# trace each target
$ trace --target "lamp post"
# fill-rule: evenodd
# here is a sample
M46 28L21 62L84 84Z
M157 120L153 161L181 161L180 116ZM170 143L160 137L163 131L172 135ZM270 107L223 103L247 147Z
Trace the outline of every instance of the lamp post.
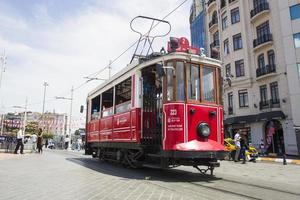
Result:
M3 54L3 55L0 56L1 65L0 68L1 66L0 71L1 69L0 74L0 89L1 87L2 80L3 72L5 72L5 68L7 57L5 53L5 50Z
M42 115L43 117L45 107L45 103L46 91L46 87L50 85L46 82L43 83L44 89L44 93L43 100L43 104Z
M71 96L70 98L66 97L61 97L57 96L54 98L59 99L70 100L70 107L69 120L68 133L70 141L69 140L68 148L70 151L71 147L71 130L72 114L73 95L74 89L72 85L71 92Z
M25 110L24 114L23 123L23 127L22 128L24 132L23 132L25 136L25 131L27 120L27 105L28 101L26 97L25 106L26 107L18 106L12 106L15 108L20 108Z

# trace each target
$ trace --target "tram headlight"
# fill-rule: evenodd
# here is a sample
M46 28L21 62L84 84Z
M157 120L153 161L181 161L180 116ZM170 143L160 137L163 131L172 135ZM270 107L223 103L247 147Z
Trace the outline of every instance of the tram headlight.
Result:
M209 136L211 131L210 132L210 128L208 124L204 122L203 122L199 124L197 128L197 132L200 137L207 137Z

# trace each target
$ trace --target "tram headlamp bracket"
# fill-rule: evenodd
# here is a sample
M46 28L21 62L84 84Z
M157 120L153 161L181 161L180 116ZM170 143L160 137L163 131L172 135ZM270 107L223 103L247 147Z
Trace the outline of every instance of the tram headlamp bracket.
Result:
M211 132L210 128L208 124L204 122L201 122L197 127L197 132L200 137L205 137L205 138L209 136Z

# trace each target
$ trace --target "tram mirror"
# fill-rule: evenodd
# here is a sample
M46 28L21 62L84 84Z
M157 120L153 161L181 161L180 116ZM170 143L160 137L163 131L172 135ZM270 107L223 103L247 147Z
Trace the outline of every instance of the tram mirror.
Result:
M82 104L80 107L80 113L83 113L84 107Z
M162 64L158 63L156 65L156 73L157 73L159 77L161 77L165 76L165 72Z

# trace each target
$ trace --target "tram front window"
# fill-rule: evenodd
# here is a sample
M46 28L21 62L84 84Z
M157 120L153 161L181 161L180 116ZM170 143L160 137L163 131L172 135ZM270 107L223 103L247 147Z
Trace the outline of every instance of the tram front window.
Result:
M214 75L214 69L207 67L203 67L203 93L204 95L203 100L207 102L215 102L215 92Z
M200 101L200 70L199 66L193 65L192 65L187 68L187 73L188 79L187 77L188 83L188 99L193 100Z
M176 67L176 98L177 101L185 101L184 79L184 63L182 62L177 62Z

